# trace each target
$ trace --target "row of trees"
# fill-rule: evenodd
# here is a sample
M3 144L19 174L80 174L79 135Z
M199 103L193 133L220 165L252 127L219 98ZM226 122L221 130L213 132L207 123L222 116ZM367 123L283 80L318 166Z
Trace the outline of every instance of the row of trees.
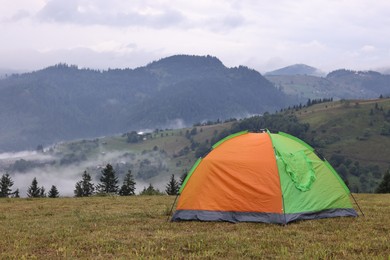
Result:
M96 194L117 194L121 196L128 196L135 195L135 187L136 183L130 169L125 176L121 188L118 184L119 181L115 171L111 165L108 163L101 173L100 182L96 185L92 182L92 178L88 172L84 171L82 175L82 179L76 183L74 191L75 197L87 197ZM27 190L27 197L32 198L47 197L52 198L56 198L60 196L57 186L53 185L47 194L44 187L39 187L37 179L34 177L31 184ZM0 180L0 197L19 197L19 190L12 191L13 182L9 174L3 174ZM174 175L172 174L170 179L166 186L165 193L169 195L174 195L178 194L181 185L185 178L185 174L181 178L180 183L176 180ZM150 183L149 186L144 188L140 193L140 195L162 195L164 193L153 187Z
M115 175L115 172L110 164L108 164L102 171L102 175L100 179L100 183L96 186L92 183L92 177L85 170L82 176L82 180L76 183L74 193L75 197L86 197L91 196L97 193L102 194L118 194L121 196L128 196L135 195L135 185L136 183L130 170L128 172L125 177L120 189L118 185L118 179ZM54 198L59 197L58 189L53 184L47 195L44 188L45 187L39 187L36 178L34 178L27 191L27 196L31 198L45 197ZM0 180L0 197L19 197L19 190L12 192L13 182L9 174L3 174ZM176 180L174 175L172 174L170 179L166 186L165 193L169 195L177 195L186 177L185 173L181 176L180 181ZM390 170L388 170L384 176L376 191L378 193L390 193ZM153 187L150 183L149 186L144 188L140 193L140 195L163 195L164 193Z
M38 183L36 178L34 178L32 182L27 191L27 196L30 198L46 197L53 198L57 198L59 197L59 193L57 187L54 185L53 184L51 188L48 193L47 195L43 186L41 187L38 186Z
M93 184L90 174L85 171L82 176L82 180L76 183L74 193L76 197L87 197L95 194L95 192L103 194L118 194L122 196L129 196L135 194L135 185L136 183L130 169L126 174L122 185L120 189L118 184L119 180L111 164L107 164L105 168L102 170L102 174L100 178L100 183L97 185Z
M59 193L56 187L56 186L53 185L49 191L47 195L44 187L38 187L38 183L36 179L37 178L34 178L31 185L28 187L27 194L28 197L47 197L54 198L59 197ZM16 197L16 198L20 197L19 192L19 188L12 192L12 187L14 183L11 178L9 174L3 174L1 178L0 179L0 197L6 198L11 197Z
M82 180L76 183L74 193L76 197L87 197L92 195L96 193L103 194L118 194L121 196L128 196L135 195L135 187L136 183L131 171L131 170L128 171L124 178L122 186L119 188L118 182L119 182L118 178L115 171L111 165L107 164L105 168L102 170L102 174L100 178L100 183L96 185L92 183L92 179L89 173L85 170L82 176ZM180 186L179 182L175 178L173 174L172 174L165 191L167 195L174 195L178 194ZM148 184L150 185L142 191L139 195L156 195L165 194L154 188L152 184ZM185 176L182 176L181 183L184 181Z

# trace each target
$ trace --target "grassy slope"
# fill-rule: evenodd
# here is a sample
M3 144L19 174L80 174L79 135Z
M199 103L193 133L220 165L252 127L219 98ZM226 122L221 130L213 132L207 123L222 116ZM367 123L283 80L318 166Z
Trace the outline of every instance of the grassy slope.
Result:
M341 102L341 101L320 104L304 109L296 114L301 121L309 123L311 132L308 138L324 138L327 136L339 136L341 140L331 144L325 149L325 153L329 152L339 151L351 158L355 158L362 161L371 161L386 165L390 162L389 158L390 154L390 138L379 134L383 125L383 117L379 115L380 112L374 109L376 103L386 111L390 109L390 99L380 99L378 100ZM363 137L367 132L369 135L367 140L358 140L357 137ZM374 115L369 115L370 109L375 110Z
M306 122L310 124L310 129L307 140L320 140L324 141L328 140L329 144L318 150L328 159L334 154L338 154L350 159L354 162L357 161L361 166L378 165L383 173L390 167L390 137L379 134L384 123L381 111L375 109L376 102L381 109L381 106L386 113L390 108L390 99L376 99L378 100L356 101L340 101L315 105L296 112L296 114L302 122ZM376 178L368 188L371 192L375 188L381 179ZM358 181L355 177L350 176L350 180L354 185ZM370 115L371 108L375 114Z
M355 218L337 218L297 222L284 226L256 223L244 223L236 224L212 222L191 222L173 223L167 222L167 214L175 197L167 196L104 197L45 199L0 199L0 222L2 238L0 242L0 259L112 259L159 258L185 259L192 258L223 258L227 259L252 258L327 259L331 258L342 259L390 259L390 195L357 194L356 197L366 216Z
M310 123L310 128L306 139L310 144L314 141L326 144L318 150L329 160L334 153L350 159L353 163L358 162L362 166L378 165L382 175L390 165L390 137L379 134L383 125L383 112L375 109L375 103L386 112L390 107L390 99L377 99L379 100L353 101L338 101L319 104L294 112L298 117L300 121ZM87 158L103 153L117 152L122 153L131 152L139 154L146 150L151 151L156 145L159 150L164 150L168 156L165 160L168 166L169 171L163 171L148 181L152 183L167 181L171 174L175 174L176 178L190 169L196 159L193 151L181 156L175 156L182 148L191 146L190 140L185 137L186 131L192 131L188 129L169 130L153 134L153 139L134 144L127 143L125 137L108 137L99 139L97 147L93 147L85 153ZM197 127L197 133L193 138L196 142L203 143L206 139L211 140L217 130L218 134L225 129L229 129L232 123ZM375 178L369 173L367 187L362 190L360 177L349 175L348 179L351 185L358 188L354 189L365 192L374 191L381 179L380 175ZM82 142L74 142L73 151L79 152L85 150L86 144ZM62 146L57 146L64 154L71 151L66 143ZM370 115L371 108L375 114ZM136 164L139 157L133 162Z
M164 151L168 154L164 160L169 170L160 172L157 176L153 177L147 181L151 183L166 182L171 174L175 174L177 179L184 173L188 171L196 160L195 156L195 152L190 150L188 154L176 156L183 148L192 146L190 140L185 137L187 131L191 131L192 127L187 129L165 130L158 133L153 133L153 138L135 144L127 143L127 138L122 136L106 137L91 141L77 141L70 143L65 143L56 146L55 153L60 153L64 155L76 153L85 155L86 161L103 154L116 153L120 154L129 153L134 153L138 156L130 163L137 164L142 153L146 151L152 151L156 146L160 151ZM211 139L217 131L218 133L227 128L230 128L232 123L219 124L207 126L201 126L197 127L197 134L193 137L196 142L202 143L207 139ZM94 145L89 144L92 142Z
M331 92L322 90L329 84L326 79L320 77L301 75L285 75L281 76L275 75L267 75L266 78L272 82L285 93L291 95L298 96L304 100L311 99L316 99L326 97L330 97Z

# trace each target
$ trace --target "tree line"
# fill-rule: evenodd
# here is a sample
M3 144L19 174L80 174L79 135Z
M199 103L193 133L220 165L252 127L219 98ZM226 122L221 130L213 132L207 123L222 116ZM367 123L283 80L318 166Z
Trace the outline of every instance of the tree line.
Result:
M76 197L87 197L95 195L100 195L113 194L121 196L130 196L135 195L135 188L136 182L130 169L128 171L124 178L121 186L119 188L119 180L114 169L111 164L107 164L102 170L99 184L93 184L91 175L86 171L83 172L82 179L75 184L74 195ZM171 195L177 195L186 175L182 175L179 181L175 178L174 174L172 174L166 186L165 193L156 188L151 183L140 192L140 195L162 195L166 194ZM52 185L51 189L46 193L45 187L39 187L37 179L34 177L30 186L28 187L26 195L30 198L41 198L45 197L54 198L58 198L60 194L56 186ZM19 189L12 191L14 183L10 175L7 173L0 178L0 198L20 198Z

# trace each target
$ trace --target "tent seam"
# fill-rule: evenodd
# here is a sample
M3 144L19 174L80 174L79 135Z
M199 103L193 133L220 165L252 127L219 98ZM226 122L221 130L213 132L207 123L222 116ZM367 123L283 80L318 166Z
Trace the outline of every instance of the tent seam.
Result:
M282 209L284 217L284 225L288 224L287 223L287 220L285 210L285 204L284 197L283 193L281 180L280 176L278 163L276 162L277 158L276 149L273 143L273 140L270 132L267 128L266 131L271 141L271 143L275 156L275 160L278 172L279 182L281 194L282 204Z

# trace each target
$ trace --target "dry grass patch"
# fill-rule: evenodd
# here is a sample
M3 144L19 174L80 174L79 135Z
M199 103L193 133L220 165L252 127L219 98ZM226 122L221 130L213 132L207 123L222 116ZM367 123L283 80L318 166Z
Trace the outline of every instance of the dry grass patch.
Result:
M236 259L240 258L303 259L327 259L331 258L342 259L365 259L369 258L386 259L390 258L390 194L380 195L358 194L357 198L367 217L351 218L339 218L297 222L285 226L256 223L244 223L236 224L212 222L187 222L175 223L167 222L167 215L174 198L167 196L105 197L47 199L0 199L0 222L2 238L0 242L0 259L56 259L61 258L106 259L163 258L219 258Z

